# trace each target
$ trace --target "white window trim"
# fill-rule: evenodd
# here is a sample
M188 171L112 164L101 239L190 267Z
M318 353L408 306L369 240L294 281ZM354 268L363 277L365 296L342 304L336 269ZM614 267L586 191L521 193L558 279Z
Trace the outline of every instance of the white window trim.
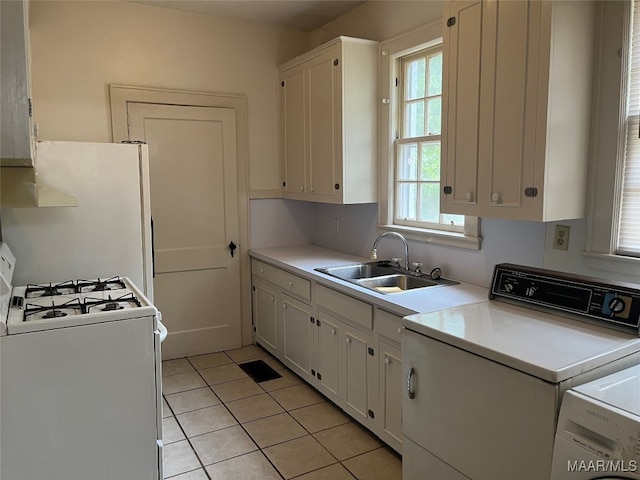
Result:
M624 139L626 135L625 120L625 93L627 86L627 49L629 45L629 18L631 6L630 0L622 2L598 2L599 17L596 63L596 75L594 81L593 139L591 147L590 188L592 194L590 199L586 248L583 256L586 266L594 269L636 275L640 268L640 259L615 254L615 250L621 193L621 175L624 159ZM622 54L617 56L618 48L622 48Z
M428 243L452 246L468 249L479 250L481 245L480 228L480 219L476 217L466 217L464 233L441 230L394 225L393 199L389 192L394 192L394 156L395 126L397 122L399 106L393 92L396 75L396 60L400 57L428 47L442 43L442 23L438 21L418 28L412 31L380 43L380 75L379 82L381 106L379 120L380 141L379 210L378 229L382 231L398 231L410 239Z

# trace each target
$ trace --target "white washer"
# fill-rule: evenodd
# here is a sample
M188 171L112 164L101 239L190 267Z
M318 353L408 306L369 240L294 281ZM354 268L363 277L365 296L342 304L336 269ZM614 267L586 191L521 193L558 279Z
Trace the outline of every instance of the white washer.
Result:
M638 365L574 388L565 393L560 414L554 449L551 480L631 479L636 480L640 479L640 365Z
M406 393L403 397L403 480L434 478L440 480L494 480L498 479L547 480L551 476L555 433L563 394L572 388L640 364L640 287L545 270L508 264L496 265L489 301L454 308L433 313L408 316L403 319L403 368L406 373Z

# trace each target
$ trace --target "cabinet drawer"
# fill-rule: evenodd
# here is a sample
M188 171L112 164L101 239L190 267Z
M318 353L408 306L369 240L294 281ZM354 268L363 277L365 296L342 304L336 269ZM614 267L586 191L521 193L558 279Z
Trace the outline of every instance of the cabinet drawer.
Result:
M374 329L380 334L390 339L401 343L402 318L401 317L386 311L377 308L374 313Z
M280 287L285 291L289 292L305 300L310 301L311 297L311 288L310 281L278 268L256 260L252 260L252 271L253 275L260 277Z
M368 329L372 329L373 323L372 319L373 307L369 304L320 285L316 285L315 294L315 301L318 306L333 312L347 320L364 327Z

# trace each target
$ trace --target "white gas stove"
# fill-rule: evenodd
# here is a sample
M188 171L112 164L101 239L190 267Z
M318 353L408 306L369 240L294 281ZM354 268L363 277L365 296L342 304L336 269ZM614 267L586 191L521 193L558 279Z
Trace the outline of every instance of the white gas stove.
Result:
M90 280L76 279L62 282L12 287L11 282L16 261L7 245L0 242L0 401L0 469L2 476L14 480L66 480L74 478L109 480L117 478L162 480L162 405L161 342L166 335L158 310L127 277L98 278Z
M160 317L157 310L127 277L114 277L109 279L73 280L58 283L40 284L14 287L7 320L7 335L95 323L149 315Z

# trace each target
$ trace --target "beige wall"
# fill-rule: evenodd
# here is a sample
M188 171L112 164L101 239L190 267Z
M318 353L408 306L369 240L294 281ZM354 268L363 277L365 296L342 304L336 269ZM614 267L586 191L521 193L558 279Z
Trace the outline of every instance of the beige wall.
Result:
M312 46L319 45L341 35L384 41L410 31L418 27L442 19L443 1L437 0L390 0L386 1L376 0L370 0L312 33Z
M250 24L207 15L117 1L31 1L30 12L32 75L32 91L35 119L39 127L39 139L56 140L110 142L111 136L108 85L112 83L183 90L247 95L248 100L250 190L276 189L280 180L274 165L278 165L277 120L277 65L307 50L310 45L309 34L287 29Z

